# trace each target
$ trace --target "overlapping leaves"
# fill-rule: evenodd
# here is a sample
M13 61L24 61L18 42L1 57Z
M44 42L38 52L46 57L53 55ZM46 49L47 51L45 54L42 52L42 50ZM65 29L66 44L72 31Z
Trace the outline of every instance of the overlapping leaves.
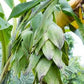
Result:
M32 25L28 28L30 29L26 29L20 33L17 39L16 38L13 44L13 48L12 46L14 53L13 51L14 57L13 55L14 59L13 61L16 73L20 75L21 71L24 71L27 67L26 73L28 73L32 70L37 80L34 81L40 82L44 82L48 84L62 84L61 78L60 76L60 72L59 70L63 67L64 63L67 65L68 65L68 60L69 62L68 56L68 52L67 54L68 49L68 45L64 38L64 35L62 30L59 26L54 23L53 18L53 14L52 14L56 9L57 6L55 5L59 2L61 9L64 13L69 14L69 16L73 16L77 21L79 25L81 28L82 30L83 24L81 27L81 23L80 21L77 17L73 12L69 5L67 4L66 0L52 0L51 3L46 3L41 6L35 11L32 13L30 18L33 20L27 19L30 21L30 25ZM31 1L26 3L22 3L18 5L13 9L11 14L9 18L10 19L14 17L17 17L26 12L32 9L33 10L35 9L33 8L41 2L41 0L34 0L36 1ZM8 44L10 37L10 31L12 26L10 25L5 21L1 18L0 19L0 41L2 41L3 40L3 36L2 33L4 33L4 35L5 41L4 42ZM1 14L3 14L1 10L0 13ZM43 11L40 10L44 9L43 10ZM41 11L40 12L40 13L37 12ZM26 20L25 22L27 22Z
M47 8L44 12L44 13L41 12L36 15L30 22L31 26L31 28L27 29L22 32L21 33L20 43L20 47L17 46L18 48L17 52L15 49L15 58L16 62L15 63L19 65L17 65L16 70L22 70L22 65L23 65L25 70L27 67L26 74L30 72L32 70L34 74L36 79L39 80L36 82L44 82L48 84L62 84L61 78L60 76L60 72L59 70L63 67L64 63L67 65L68 65L68 54L67 56L66 49L68 48L65 48L65 50L62 50L63 46L64 47L66 47L65 43L64 36L62 29L57 25L53 22L53 16L52 14L56 8L55 6L57 2L57 0L55 1L53 1ZM22 63L22 61L25 61L24 64L28 63L26 64L28 65L24 66ZM67 62L63 60L63 58L67 59ZM63 52L64 54L65 52L66 56L63 56ZM16 43L16 46L18 43L20 41L14 43ZM21 10L21 12L16 15L18 15L22 12ZM15 16L11 16L11 18L16 16L14 15ZM21 64L21 66L20 66L19 64ZM27 9L28 10L31 8ZM36 23L34 22L37 21ZM21 55L20 53L21 50ZM18 73L20 73L19 71Z

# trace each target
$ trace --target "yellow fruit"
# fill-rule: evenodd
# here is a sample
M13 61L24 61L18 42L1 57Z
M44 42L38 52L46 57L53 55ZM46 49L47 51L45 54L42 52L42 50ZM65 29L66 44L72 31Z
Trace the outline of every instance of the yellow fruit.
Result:
M60 12L59 11L57 15L56 13L56 20L57 26L58 24L61 28L65 28L63 27L67 25L70 23L77 29L78 27L77 23L75 23L77 22L72 20L74 19L70 17L65 14L61 11ZM82 0L71 0L68 2L70 6L71 6L73 10L80 4ZM83 19L82 15L82 11L80 7L79 10L79 18L80 18L82 23L84 23L84 19L83 21L82 17ZM72 22L73 23L71 23L71 22Z

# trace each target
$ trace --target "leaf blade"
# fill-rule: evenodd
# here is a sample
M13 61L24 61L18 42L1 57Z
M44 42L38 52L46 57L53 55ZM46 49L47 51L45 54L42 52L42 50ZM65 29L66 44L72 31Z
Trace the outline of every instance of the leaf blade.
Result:
M60 76L60 72L58 68L58 67L55 66L57 65L52 65L49 70L47 74L44 78L44 82L45 80L47 84L62 84L61 77Z
M30 9L36 5L40 3L41 0L36 0L38 1L32 1L24 3L22 3L13 8L13 9L8 19L9 20L14 17L18 17L19 16L26 11Z
M49 37L50 41L52 41L53 44L60 49L63 47L64 41L64 35L62 29L54 23L52 24L51 24L48 30L48 34L47 32L48 36L48 39Z
M52 61L48 61L47 59L43 58L42 58L38 64L36 68L36 73L37 71L39 81L41 81L43 78L47 73L52 63Z

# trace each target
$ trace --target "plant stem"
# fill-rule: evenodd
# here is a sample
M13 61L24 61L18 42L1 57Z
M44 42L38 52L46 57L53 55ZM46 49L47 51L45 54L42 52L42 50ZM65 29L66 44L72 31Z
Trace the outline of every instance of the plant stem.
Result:
M5 65L2 73L0 77L0 84L2 83L8 71L9 66L11 58L12 58L12 55L11 55L6 63L6 65Z
M3 71L3 69L5 65L7 60L6 51L6 45L3 33L5 32L2 31L0 32L2 36L1 40L2 39L1 43L2 45L2 64L1 68Z

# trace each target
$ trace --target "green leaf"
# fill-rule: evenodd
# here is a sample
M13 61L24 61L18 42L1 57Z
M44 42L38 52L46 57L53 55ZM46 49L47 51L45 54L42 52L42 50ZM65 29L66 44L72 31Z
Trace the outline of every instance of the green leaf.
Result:
M14 67L16 74L20 75L21 71L23 71L27 68L28 64L28 59L27 58L29 57L25 56L25 52L24 54L22 47L19 47L18 51L16 51L13 57L14 57L12 61L11 66L15 66Z
M44 24L44 21L42 27L38 28L34 34L34 45L36 45L42 38L47 31L49 27L50 24L52 24L51 20L52 22L52 18L51 17L47 19L46 20ZM42 24L42 23L41 22L41 24ZM47 34L46 33L46 35L47 35Z
M44 81L48 84L62 84L61 77L60 76L60 72L57 66L56 68L56 65L52 65L44 78Z
M14 7L14 0L5 0L5 1L11 9Z
M20 74L22 70L23 71L24 71L28 65L28 61L26 56L22 56L22 57L19 61L15 59L14 68L16 72L16 74Z
M65 40L62 50L62 59L64 63L68 66L69 62L68 51L69 47L67 42Z
M47 73L48 72L50 67L52 63L52 61L48 61L47 59L43 58L39 61L39 62L36 68L36 70L38 77L38 78L40 82Z
M57 48L48 40L44 45L42 49L43 52L46 58L49 60L53 59L54 63L60 68L62 68L64 64L63 63L62 58L62 54L61 50L60 50Z
M56 51L55 52L55 47L49 40L47 41L46 41L42 49L43 52L45 56L48 60L51 60L53 58L54 54Z
M0 5L0 17L4 18L4 14L1 4Z
M53 18L52 17L52 13L55 9L56 8L55 5L57 0L55 1L54 1L48 6L43 15L43 16L42 20L41 25L36 31L34 35L34 45L37 44L42 37L44 33L48 30L49 27L52 23ZM48 1L47 6L49 3ZM49 0L51 1L53 0Z
M10 15L8 20L14 17L18 17L19 16L28 10L32 8L38 4L39 4L41 0L34 0L36 1L25 2L27 3L22 3L13 8L13 9Z
M43 16L41 12L39 13L33 18L32 18L31 22L31 26L32 26L34 33L36 29L40 27L42 20L42 16Z
M43 52L46 58L49 60L53 59L54 63L60 68L62 68L64 64L63 63L62 58L62 54L61 50L60 50L57 48L48 40L44 45L42 49Z
M73 10L72 9L66 0L59 0L60 5L61 3L61 8L63 12L67 13L70 12L73 13ZM68 14L71 15L70 13Z
M48 33L48 38L51 40L54 45L60 49L63 47L64 41L64 35L62 29L54 23L49 26L48 32L47 35Z
M32 52L31 51L33 44L33 32L28 30L29 29L27 29L23 31L22 34L22 40L23 38L22 44L23 48L25 48L28 52Z
M13 26L9 24L4 20L0 17L0 41L5 41L3 42L7 45L10 40L11 33L12 27Z
M4 20L0 17L0 39L2 46L2 70L7 60L7 52L8 44L10 40L11 34L12 26L10 25Z
M39 42L36 47L35 54L36 52L37 56L42 47L48 39L47 34L45 33L42 38Z
M53 60L55 64L56 64L59 69L61 69L64 65L63 61L62 60L62 54L61 50L60 50L57 48L55 48L54 53Z
M29 59L29 64L27 69L25 73L26 74L27 74L35 68L38 63L40 59L41 55L38 55L38 56L34 54L31 54L31 55Z

